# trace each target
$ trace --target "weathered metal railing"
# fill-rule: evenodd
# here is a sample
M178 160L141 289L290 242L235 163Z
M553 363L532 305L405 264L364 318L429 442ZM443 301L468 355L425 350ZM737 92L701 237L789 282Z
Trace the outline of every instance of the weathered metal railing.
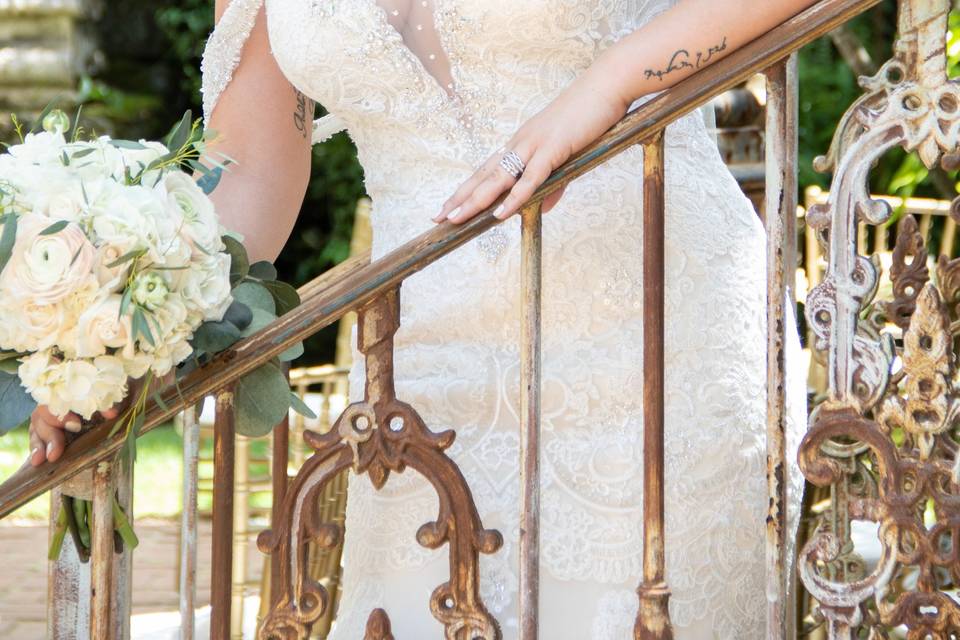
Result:
M883 561L877 574L847 584L845 572L834 569L842 550L840 537L824 529L804 551L801 574L830 624L832 637L851 638L862 619L863 603L873 596L882 625L906 624L914 638L945 638L957 633L957 606L939 590L944 569L956 581L960 509L955 463L957 443L947 435L955 415L951 322L936 291L919 279L906 302L921 309L909 322L897 315L907 331L902 372L889 376L892 346L859 312L872 293L873 267L850 247L856 216L880 223L888 213L869 201L862 187L873 159L897 144L918 151L928 165L956 146L960 96L946 78L943 45L947 0L902 0L898 57L865 86L871 91L841 124L839 143L831 155L838 185L816 223L831 246L828 274L807 307L822 344L830 348L831 400L815 413L800 459L804 472L815 482L835 485L842 517L882 521ZM144 432L210 393L217 395L218 414L212 638L229 638L232 459L231 385L241 376L354 309L359 311L359 348L368 362L365 401L349 406L329 434L305 436L314 453L287 491L273 530L261 537L261 547L274 553L273 605L260 637L304 637L327 603L326 592L305 573L307 539L329 547L342 535L339 527L310 518L316 492L339 470L352 467L381 487L393 473L410 466L433 482L441 503L440 519L421 528L417 541L431 548L449 545L451 579L434 592L430 607L452 640L500 638L499 628L479 597L478 555L499 549L500 534L483 528L468 487L454 462L444 454L455 434L430 432L414 410L394 394L392 338L400 323L399 298L402 280L498 224L491 210L461 226L435 228L375 262L351 261L303 289L304 304L275 323L163 393L163 405L149 407ZM644 563L635 638L671 638L664 560L663 495L663 382L663 133L666 126L721 92L762 71L768 80L766 217L769 253L768 463L770 500L768 519L768 638L787 638L786 476L784 395L787 275L792 273L796 187L796 77L792 53L880 0L824 0L634 111L596 143L556 171L525 206L522 217L522 436L521 639L534 640L538 626L538 490L540 242L539 205L547 195L627 148L641 144L645 153L644 280L646 310L644 401L645 416ZM59 462L20 472L0 486L0 516L98 462L112 460L123 443L103 425L77 439ZM889 578L909 564L920 568L916 589L894 602ZM371 613L366 640L391 639L388 614L379 610ZM865 470L878 475L874 496L855 496L849 478ZM940 291L955 296L959 279L945 262ZM939 521L931 532L917 523L924 505ZM952 535L950 551L937 552L944 531ZM902 273L915 273L920 262L910 262Z
M960 605L948 593L960 585L960 461L957 423L960 407L955 347L959 329L956 304L960 295L960 262L941 255L936 267L936 283L931 282L924 239L911 216L902 221L890 271L892 294L876 301L879 262L858 253L858 220L875 225L885 224L893 212L888 203L870 198L868 178L874 161L897 146L917 155L929 169L940 162L946 170L960 167L960 85L948 79L945 41L950 5L948 0L914 0L900 4L899 33L893 56L874 77L861 79L865 92L842 121L829 154L817 160L817 169L835 172L828 202L811 208L806 218L829 252L826 275L808 297L806 313L819 347L827 352L827 398L814 413L800 452L800 466L811 483L831 487L831 509L800 555L799 572L806 587L817 601L830 638L881 637L898 627L910 638L941 640L960 637ZM871 524L880 543L871 568L853 541L853 528ZM951 216L960 217L960 200L955 200Z

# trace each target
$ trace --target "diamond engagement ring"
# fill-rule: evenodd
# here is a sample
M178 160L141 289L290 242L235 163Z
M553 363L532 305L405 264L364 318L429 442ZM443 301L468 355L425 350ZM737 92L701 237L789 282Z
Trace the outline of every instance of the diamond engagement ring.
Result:
M511 177L518 181L525 171L526 166L517 153L511 150L510 150L503 153L499 163L500 167L504 169Z

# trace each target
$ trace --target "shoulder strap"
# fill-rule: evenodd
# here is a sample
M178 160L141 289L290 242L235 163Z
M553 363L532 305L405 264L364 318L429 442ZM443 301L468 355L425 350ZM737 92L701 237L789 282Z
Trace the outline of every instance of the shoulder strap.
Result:
M220 97L231 81L240 61L243 49L251 33L264 0L233 0L222 15L206 44L201 62L203 109L205 122L209 121ZM314 121L312 140L314 144L319 144L347 127L337 116L329 115Z
M259 12L264 0L233 0L222 15L206 44L201 63L203 107L205 122L209 120L221 95L231 81L240 61L243 49L255 24Z

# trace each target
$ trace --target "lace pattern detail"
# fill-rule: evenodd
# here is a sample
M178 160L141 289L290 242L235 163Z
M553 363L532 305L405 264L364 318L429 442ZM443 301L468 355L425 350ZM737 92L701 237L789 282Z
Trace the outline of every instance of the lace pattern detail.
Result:
M608 46L674 4L674 0L415 0L431 11L440 46L431 50L411 40L418 32L378 0L265 0L272 50L289 80L345 124L358 149L372 206L374 259L431 227L434 212L477 164L506 142L518 126L546 105ZM666 478L668 578L673 590L671 609L678 640L763 638L765 477L765 243L762 225L722 161L698 111L669 126L666 139L666 356ZM544 219L542 589L546 608L544 637L620 640L632 629L642 552L642 151L633 149L571 184L559 206ZM504 550L481 559L484 594L507 639L516 638L519 390L519 219L515 218L405 281L401 298L402 326L396 337L397 396L415 406L432 430L456 429L458 439L450 451L470 483L485 525L504 532ZM430 590L445 579L445 552L422 549L413 538L418 527L436 515L437 500L427 483L407 472L376 493L366 478L352 478L348 503L343 603L332 639L360 638L367 614L376 605L388 608L398 637L433 637L439 631L426 608ZM805 387L796 334L789 340L789 445L794 452L805 424ZM427 50L446 56L452 86L445 86L421 56ZM790 475L791 521L795 524L801 476ZM351 372L351 393L362 395L362 361Z
M204 120L208 122L221 95L231 81L241 59L243 49L256 22L257 16L263 4L263 0L232 0L218 22L205 47L201 62Z

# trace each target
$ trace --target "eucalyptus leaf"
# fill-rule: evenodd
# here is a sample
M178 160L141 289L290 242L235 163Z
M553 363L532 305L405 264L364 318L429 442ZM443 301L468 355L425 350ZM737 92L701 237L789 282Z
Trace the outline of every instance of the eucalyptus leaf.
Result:
M250 265L246 250L240 242L234 238L228 235L224 235L222 239L225 245L226 251L231 257L230 279L232 285L238 283L246 277L249 271Z
M291 391L291 408L299 414L309 419L313 420L317 419L317 415L312 410L301 398L299 395Z
M174 152L182 148L185 143L187 142L192 131L193 119L192 112L188 110L167 136L166 141L167 148Z
M272 295L276 304L277 314L282 316L300 305L300 298L295 288L288 284L277 280L266 280L261 283Z
M228 348L237 342L241 336L241 330L230 322L222 321L220 322L205 322L197 329L191 342L196 350L208 353L215 354Z
M21 424L28 419L37 405L35 401L22 385L19 377L13 374L0 371L0 436L7 433Z
M225 313L223 319L241 330L245 329L252 322L252 312L249 306L235 299Z
M61 220L52 224L41 231L39 235L45 236L46 235L52 235L58 233L67 227L70 222L65 220Z
M119 139L112 139L109 143L113 146L120 149L137 150L143 150L147 148L141 143L134 141Z
M237 433L250 437L260 437L269 433L289 412L291 405L291 394L287 379L276 364L268 363L241 378L235 386L234 401L236 428Z
M251 265L248 276L262 280L277 280L278 276L278 272L273 264L267 261L260 261Z
M246 338L256 333L269 325L277 319L275 315L255 307L251 308L252 314L252 318L251 323L241 332L241 337Z
M0 233L0 272L1 274L12 255L13 248L15 243L18 223L18 217L14 215L8 215L4 224L2 233Z
M16 375L18 371L19 367L19 360L12 358L0 360L0 372Z
M98 149L92 147L84 148L72 154L72 159L79 159L85 157L93 153Z
M290 362L302 356L305 350L303 342L298 342L278 355L278 359L282 362Z
M112 269L146 254L147 250L142 248L127 252L108 264L107 267Z
M247 281L240 284L232 290L232 295L234 300L243 304L252 309L257 308L276 316L276 306L272 294L265 287L258 283Z
M213 193L219 184L222 177L223 171L222 167L217 167L212 170L207 169L202 178L197 181L197 185L201 188L205 195L209 195Z

